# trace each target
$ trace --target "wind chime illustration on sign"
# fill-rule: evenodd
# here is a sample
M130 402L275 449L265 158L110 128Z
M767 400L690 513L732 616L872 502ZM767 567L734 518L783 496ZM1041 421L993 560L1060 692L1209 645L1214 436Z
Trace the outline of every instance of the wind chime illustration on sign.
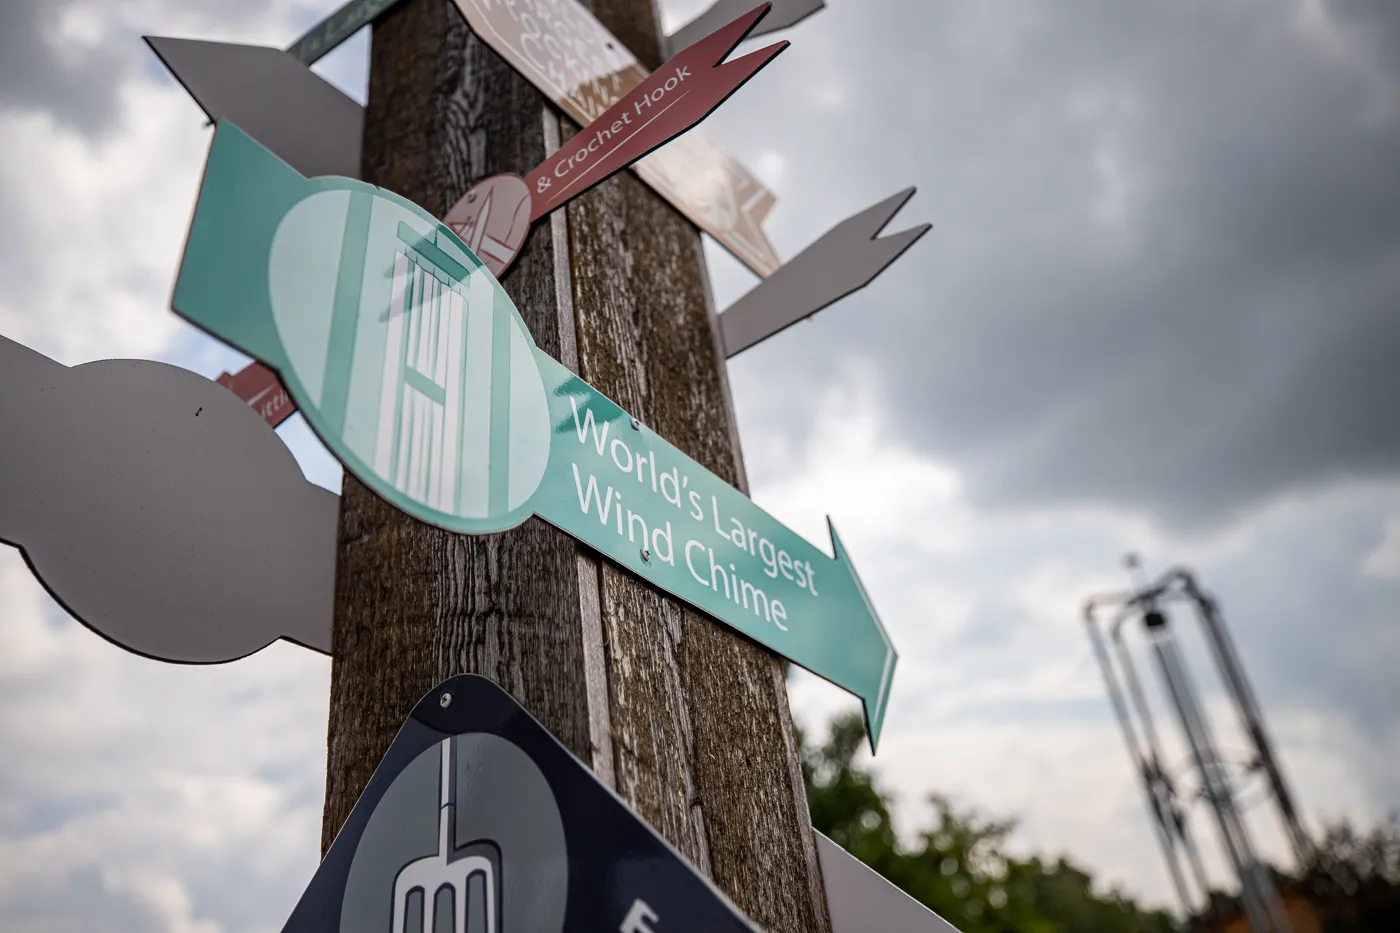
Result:
M321 382L320 404L328 430L340 436L378 475L411 500L441 512L477 519L503 515L521 506L537 488L548 460L549 422L547 402L529 341L488 272L436 232L421 234L407 223L372 223L372 214L385 206L366 192L329 191L314 195L293 208L277 232L293 238L304 225L319 227L334 219L344 232L324 261L337 270L321 299L295 303L306 312L301 321L277 320L279 331L295 329L305 339L288 341L294 365L308 387ZM291 269L279 276L279 257L292 258L274 247L269 272L275 294L280 280L294 289ZM391 266L381 271L364 267L372 256L393 256ZM369 240L389 233L397 240L386 250L376 250ZM361 293L366 289L383 289L380 297Z

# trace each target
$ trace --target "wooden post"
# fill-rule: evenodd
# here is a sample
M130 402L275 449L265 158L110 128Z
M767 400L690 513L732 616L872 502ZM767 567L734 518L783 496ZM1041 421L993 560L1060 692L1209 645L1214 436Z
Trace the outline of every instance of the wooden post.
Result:
M498 682L768 933L829 933L830 927L780 663L776 656L611 564L537 518L503 534L461 537L418 522L392 508L347 473L341 500L323 849L327 848L412 705L438 681L461 672L481 673ZM743 489L745 485L699 235L673 208L626 171L537 226L503 283L540 346L713 472ZM404 0L374 24L362 176L441 215L474 181L500 172L526 173L577 129L473 34L448 0ZM658 21L652 0L593 0L594 13L649 68L660 64Z

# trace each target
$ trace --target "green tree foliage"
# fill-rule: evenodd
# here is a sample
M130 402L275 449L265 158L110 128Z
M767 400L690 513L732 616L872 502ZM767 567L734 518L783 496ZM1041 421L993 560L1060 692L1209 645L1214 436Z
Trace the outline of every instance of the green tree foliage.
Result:
M1311 904L1324 933L1397 933L1400 929L1400 816L1393 815L1369 832L1358 831L1346 820L1324 825L1321 837L1314 840L1312 855L1300 869L1291 873L1270 865L1268 869L1278 890L1293 897L1301 896ZM1215 912L1213 916L1203 907L1192 919L1192 928L1206 933L1220 929L1220 919L1238 915L1239 907L1235 895L1212 889L1209 900Z
M815 747L798 734L813 825L906 892L966 933L1173 933L1180 929L1210 930L1237 908L1234 895L1212 890L1215 924L1204 910L1183 927L1167 912L1144 909L1120 891L1095 892L1092 875L1063 856L1050 861L1037 857L1019 859L1008 854L1004 845L1015 827L1014 820L989 820L970 810L958 810L943 795L929 795L934 811L933 826L919 833L912 846L902 844L893 828L890 798L876 786L872 773L854 763L864 741L864 725L857 713L835 719L826 743ZM1400 933L1400 816L1394 816L1369 832L1358 831L1345 821L1326 826L1309 862L1297 874L1272 870L1279 889L1301 893L1314 904L1325 933Z
M1120 892L1094 893L1091 875L1062 857L1052 862L1011 857L1004 845L1015 826L1014 821L987 820L972 810L960 811L939 794L928 797L935 810L933 825L921 833L912 847L903 845L894 833L888 796L876 787L871 773L854 764L865 730L858 714L835 719L828 740L816 748L803 741L803 769L814 827L965 933L1174 933L1176 926L1172 916L1162 911L1146 911Z
M1326 827L1299 879L1298 888L1318 907L1319 917L1328 933L1393 933L1400 930L1400 817L1392 816L1368 833L1359 832L1344 820Z

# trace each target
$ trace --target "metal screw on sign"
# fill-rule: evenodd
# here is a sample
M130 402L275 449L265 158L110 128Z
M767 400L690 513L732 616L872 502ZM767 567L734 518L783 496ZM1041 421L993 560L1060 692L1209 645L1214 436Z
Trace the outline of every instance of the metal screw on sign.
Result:
M650 558L650 551L648 548L644 548L640 551L643 562L649 562Z
M442 708L446 709L451 705L452 699L451 693L444 692L440 697L439 703Z
M631 419L631 425L634 430L639 430L641 425L640 420L635 417Z

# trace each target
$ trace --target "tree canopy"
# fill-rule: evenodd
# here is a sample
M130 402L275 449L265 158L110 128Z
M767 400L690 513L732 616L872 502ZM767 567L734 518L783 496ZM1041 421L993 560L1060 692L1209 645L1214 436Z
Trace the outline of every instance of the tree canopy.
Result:
M1016 821L988 819L972 810L959 810L945 796L929 794L935 818L910 847L902 844L892 824L890 798L876 786L872 773L854 764L865 730L858 714L836 718L825 743L815 747L803 741L803 768L814 827L965 933L1175 933L1175 920L1168 912L1143 909L1121 892L1096 893L1091 874L1062 856L1050 861L1035 857L1021 860L1008 854L1004 845Z
M934 811L932 825L918 833L912 845L902 842L893 828L891 798L877 786L873 773L854 762L864 740L864 727L858 713L835 718L825 743L814 745L798 734L813 826L965 933L1164 933L1212 929L1204 914L1182 921L1165 911L1144 908L1121 890L1096 891L1092 874L1066 856L1017 858L1007 852L1005 843L1015 828L1015 820L989 818L971 809L959 809L944 795L929 794ZM1296 873L1273 872L1280 888L1301 894L1312 903L1326 933L1397 933L1400 929L1400 819L1394 817L1365 833L1342 821L1325 826L1309 862ZM1224 892L1211 892L1216 918L1231 912L1234 898Z

